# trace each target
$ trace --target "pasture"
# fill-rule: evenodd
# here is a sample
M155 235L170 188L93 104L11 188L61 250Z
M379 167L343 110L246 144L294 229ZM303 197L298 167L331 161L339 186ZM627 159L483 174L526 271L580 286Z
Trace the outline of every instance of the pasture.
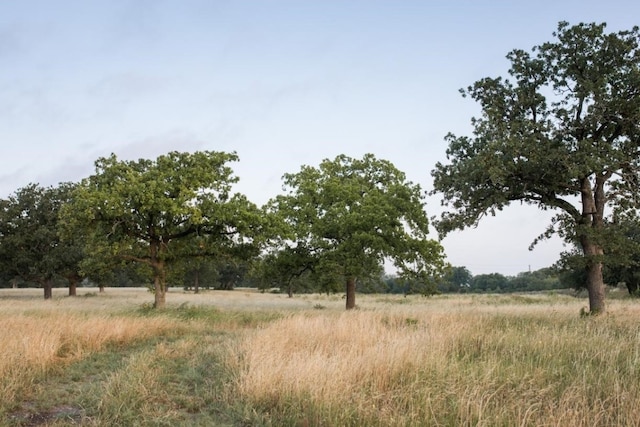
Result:
M346 312L340 295L301 295L290 299L282 294L259 293L252 290L205 291L197 295L173 289L167 294L167 310L151 310L152 295L142 288L108 289L102 294L93 289L79 289L77 298L66 297L64 289L55 289L53 301L44 301L39 289L0 289L0 425L15 426L207 425L238 426L633 426L640 420L640 302L620 296L608 300L608 313L600 317L580 317L587 300L566 294L444 295L427 298L419 296L358 295L358 309Z

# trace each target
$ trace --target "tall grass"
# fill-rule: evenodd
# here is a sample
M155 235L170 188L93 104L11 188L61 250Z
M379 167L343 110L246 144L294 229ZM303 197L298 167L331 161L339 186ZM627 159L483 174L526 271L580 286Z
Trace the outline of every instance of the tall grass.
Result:
M639 307L624 304L613 308L606 318L580 319L575 305L513 304L505 297L492 306L486 298L471 309L457 309L423 310L401 307L340 313L297 314L271 323L249 335L233 349L235 356L228 359L236 375L233 391L253 405L260 416L257 422L278 425L546 425L569 426L596 425L637 425L640 418L640 335L637 326Z
M5 289L0 292L0 426L6 423L31 424L38 420L56 425L67 425L66 412L73 414L72 421L100 425L145 425L149 422L171 424L168 420L185 420L184 411L210 410L204 406L216 399L215 390L196 393L185 389L185 383L208 388L207 384L218 384L220 379L205 377L217 364L220 341L244 328L251 328L279 317L278 311L269 309L224 311L213 305L229 306L234 301L245 301L248 307L256 305L263 295L242 292L199 295L176 293L175 298L179 304L173 303L164 311L148 309L149 294L143 289L110 289L105 295L81 289L77 298L67 298L60 289L51 301L42 301L40 291L33 289ZM76 397L70 390L88 393ZM278 306L273 298L268 306ZM45 388L54 391L51 396ZM199 418L211 417L207 413Z
M119 344L124 345L132 341L159 334L171 328L171 323L162 318L152 319L100 315L92 316L53 310L43 310L30 313L0 313L0 344L0 394L3 398L1 407L9 404L27 393L34 379L56 368L78 359L90 353L102 350L109 344Z
M168 309L162 312L146 309L150 295L143 290L108 290L108 294L40 301L40 293L0 292L0 424L46 420L47 424L123 425L432 426L527 426L640 425L640 333L637 327L640 305L630 300L610 299L607 316L580 318L579 311L587 302L567 295L484 295L423 297L359 296L360 309L345 313L340 296L309 295L290 299L282 296L241 291L194 294L174 293Z

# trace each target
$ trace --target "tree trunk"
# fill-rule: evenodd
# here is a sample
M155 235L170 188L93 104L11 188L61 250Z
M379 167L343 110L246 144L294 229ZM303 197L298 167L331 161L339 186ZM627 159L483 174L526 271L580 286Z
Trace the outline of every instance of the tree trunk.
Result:
M602 262L596 262L591 264L590 264L587 270L587 286L589 297L589 302L590 314L595 315L604 313L606 308L605 303L605 286L602 273Z
M591 188L591 181L586 177L582 179L581 188L582 214L578 224L578 234L584 254L587 259L587 288L589 296L589 304L590 314L595 315L603 314L605 310L605 286L603 276L603 268L602 259L604 252L601 245L594 243L593 234L597 236L603 231L604 223L604 211L606 199L604 191L604 187L607 177L603 175L596 175L594 189ZM583 226L587 230L580 230Z
M102 293L104 292L104 286L101 282L101 284L99 284L99 292Z
M194 293L197 294L199 293L199 271L197 268L195 272L194 285Z
M43 284L44 294L44 298L45 300L52 299L52 290L53 284L51 279L46 279Z
M638 288L638 284L635 282L626 282L626 286L630 295L636 295Z
M585 256L587 257L587 268L586 266L587 277L586 286L588 291L589 301L589 306L590 314L595 315L603 314L606 310L605 301L605 285L603 277L603 265L601 259L604 252L602 248L595 244L587 237L583 235L581 242Z
M160 240L156 239L152 239L149 246L150 254L150 266L152 267L154 278L154 309L163 309L166 304L166 275L164 261L159 257L160 249ZM151 227L149 233L152 237L155 233Z
M356 305L355 303L356 279L355 277L348 277L346 283L346 310L354 309Z
M165 307L166 303L166 290L165 285L162 281L160 277L156 275L154 279L154 308L161 309Z
M165 307L166 303L166 280L164 266L163 262L157 262L154 266L154 296L155 294L154 308L161 309Z
M76 296L77 294L77 281L72 279L73 280L69 280L69 291L68 295L71 296Z

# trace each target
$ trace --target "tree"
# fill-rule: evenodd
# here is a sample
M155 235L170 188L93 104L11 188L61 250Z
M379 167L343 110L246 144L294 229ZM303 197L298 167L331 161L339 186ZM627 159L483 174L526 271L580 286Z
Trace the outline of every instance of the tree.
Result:
M188 255L181 258L174 263L171 278L178 281L184 289L194 288L194 293L199 293L201 282L208 289L212 287L221 290L232 290L237 286L241 285L250 266L251 262L259 256L261 247L255 240L242 242L237 241L232 244L221 245L217 235L204 235L200 234L194 238L182 241L180 251ZM257 221L252 227L257 231Z
M18 190L7 199L0 202L0 258L5 272L29 282L34 282L43 287L45 300L51 298L55 278L66 278L69 284L69 295L76 295L76 286L79 281L79 264L83 257L83 251L79 238L66 240L60 239L60 227L59 214L63 206L69 202L75 184L62 183L57 187L43 187L32 183Z
M146 264L152 271L156 309L165 307L167 266L181 258L203 254L196 236L205 235L210 237L205 240L213 254L221 248L251 243L251 238L259 228L260 215L256 207L240 194L231 195L231 187L237 180L227 163L238 160L235 153L205 151L192 153L173 152L159 156L156 160L120 161L114 155L96 160L96 173L83 181L74 194L74 203L63 213L68 224L82 224L86 231L89 255L107 253L116 258Z
M216 265L218 276L216 287L219 290L232 290L243 283L248 271L250 267L248 262L242 259L236 258L228 258L223 260L219 260Z
M65 205L72 203L73 194L77 185L76 183L62 183L56 188L57 196L60 200L56 213L56 223L58 243L56 249L61 261L59 275L67 280L69 288L68 296L76 296L77 286L83 278L82 273L82 263L85 259L85 254L84 250L85 246L84 234L77 230L71 230L71 233L65 233L63 229L64 223L60 217Z
M278 196L271 202L272 210L280 216L289 229L282 244L295 249L284 250L289 255L301 252L306 257L312 254L314 271L324 277L340 277L346 284L346 309L355 308L356 279L368 276L374 271L376 275L386 259L392 260L399 273L428 280L440 274L444 268L443 249L439 243L428 238L428 220L424 210L423 195L419 186L407 181L404 174L387 161L377 159L369 153L360 160L341 155L332 160L323 160L318 168L304 165L298 173L284 175L286 194ZM299 270L305 263L292 263Z
M195 256L181 259L173 268L170 277L173 282L181 286L186 290L193 288L195 294L199 293L203 284L206 289L210 289L218 279L218 272L212 259L204 256Z
M293 297L294 292L297 292L308 287L309 278L314 270L316 260L304 245L300 245L296 247L284 246L264 255L252 273L259 281L259 287L262 289L276 288L284 289L289 297Z
M519 273L516 277L510 277L507 286L506 291L510 292L525 291L538 291L555 289L559 289L563 287L559 279L559 274L556 268L543 268L538 270Z
M470 287L472 291L491 292L499 292L503 290L507 287L508 281L507 277L499 273L491 273L489 274L482 274L474 276L472 280Z
M469 289L473 276L467 268L458 266L459 267L451 267L443 277L438 289L443 292L465 292Z
M515 201L557 211L549 226L533 244L556 233L569 242L579 244L587 267L586 285L589 295L590 313L597 314L605 311L605 293L602 271L603 242L607 237L607 209L616 212L637 208L640 203L637 186L640 181L640 56L638 27L616 33L605 33L605 24L581 24L574 26L562 21L554 35L557 40L534 47L531 53L515 49L506 56L511 62L509 73L515 81L499 78L483 78L460 92L480 103L482 115L472 119L473 137L448 135L447 164L438 163L433 171L434 193L443 193L442 204L453 209L442 215L436 226L441 233L476 225L483 216L495 213Z

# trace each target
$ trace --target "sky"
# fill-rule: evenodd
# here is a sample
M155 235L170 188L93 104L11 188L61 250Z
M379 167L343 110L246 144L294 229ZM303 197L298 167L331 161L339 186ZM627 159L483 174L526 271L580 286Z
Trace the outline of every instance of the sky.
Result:
M282 192L282 175L342 154L357 158L369 152L392 163L428 192L432 187L431 172L437 162L446 162L445 134L471 135L470 119L480 113L477 105L458 91L484 77L506 76L509 66L505 55L514 48L528 50L551 39L559 21L607 23L608 31L627 30L640 23L640 2L629 0L453 1L375 0L55 0L0 0L0 198L32 182L47 186L66 181L76 182L94 173L94 160L114 153L122 160L153 159L170 151L237 151L240 161L232 165L240 181L236 188L259 206ZM482 220L478 227L452 233L441 240L451 265L467 267L473 274L499 273L510 276L551 266L565 248L557 237L528 250L530 243L546 229L552 214L530 206L514 206ZM438 196L429 196L425 207L430 218L443 212Z

